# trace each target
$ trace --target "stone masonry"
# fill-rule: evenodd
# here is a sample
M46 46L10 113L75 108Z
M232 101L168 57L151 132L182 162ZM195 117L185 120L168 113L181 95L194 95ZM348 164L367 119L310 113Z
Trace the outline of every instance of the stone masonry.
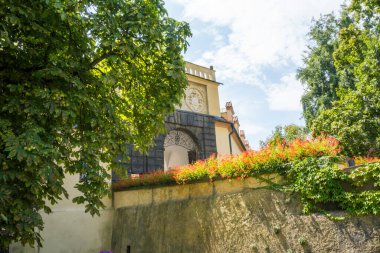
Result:
M174 130L179 130L185 132L192 137L198 148L197 153L197 159L206 159L217 152L216 146L215 123L216 120L222 120L222 119L214 116L203 114L180 110L177 110L165 119L165 125L167 132ZM135 174L144 173L164 168L164 145L165 135L161 135L156 138L154 147L149 150L147 155L141 154L140 152L133 150L133 146L128 144L127 149L130 156L130 160L124 163L125 167L129 174Z

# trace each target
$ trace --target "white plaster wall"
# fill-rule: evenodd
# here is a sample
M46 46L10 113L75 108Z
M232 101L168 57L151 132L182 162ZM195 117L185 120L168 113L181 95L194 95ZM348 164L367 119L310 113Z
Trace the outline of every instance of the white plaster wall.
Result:
M219 155L223 155L228 154L230 153L229 146L229 142L228 137L229 133L228 128L219 126L216 125L215 127L216 141L217 151Z
M188 150L185 148L181 146L176 145L172 145L165 148L164 155L164 170L166 171L170 168L176 166L180 166L185 165L189 163L188 156Z
M216 123L215 125L216 143L218 155L225 155L230 154L229 138L229 134L232 128L228 127L228 124L224 124L220 123L220 124ZM231 137L232 150L232 154L239 154L243 152L244 151L240 144L239 143L235 133Z
M40 249L36 246L32 248L28 246L24 247L18 243L11 245L10 250L11 253L82 253L96 253L102 250L111 249L112 223L114 211L112 204L111 198L107 197L102 200L106 207L105 209L100 211L100 216L96 216L92 217L89 213L85 213L85 209L84 205L79 205L72 203L72 199L81 193L73 187L79 180L79 174L74 175L66 174L64 185L69 194L69 199L64 198L55 205L51 207L53 212L50 214L41 213L44 223L44 229L41 233L44 240L43 245Z

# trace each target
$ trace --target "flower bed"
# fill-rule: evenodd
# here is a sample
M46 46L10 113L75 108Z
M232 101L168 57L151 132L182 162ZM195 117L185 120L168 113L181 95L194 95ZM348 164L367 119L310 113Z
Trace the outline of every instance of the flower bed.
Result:
M283 142L265 147L258 151L247 151L242 154L219 157L213 156L206 160L198 161L192 164L175 168L166 173L161 170L142 175L136 178L127 178L114 183L113 190L125 190L126 188L148 186L192 183L202 181L213 181L217 179L228 179L232 178L243 179L247 177L258 177L263 174L272 173L277 173L285 177L287 185L282 189L300 194L304 212L306 213L317 210L322 211L320 204L333 203L340 208L352 214L380 214L380 158L376 157L369 158L355 157L355 161L358 166L348 170L342 170L337 164L346 161L345 157L339 156L341 149L337 140L327 136L321 136L314 139L306 140L295 140L289 143ZM368 189L361 186L370 185Z
M295 140L289 143L283 142L276 145L268 146L258 151L247 151L239 155L231 155L220 157L211 156L208 160L200 160L192 164L174 168L168 172L164 172L160 170L141 175L137 178L126 178L114 183L113 187L117 190L132 187L161 185L176 184L180 184L202 180L214 180L217 178L243 178L260 174L277 172L280 173L284 172L289 162L302 159L308 157L337 156L341 150L339 146L339 142L334 138L326 136L321 136L316 138L308 140Z

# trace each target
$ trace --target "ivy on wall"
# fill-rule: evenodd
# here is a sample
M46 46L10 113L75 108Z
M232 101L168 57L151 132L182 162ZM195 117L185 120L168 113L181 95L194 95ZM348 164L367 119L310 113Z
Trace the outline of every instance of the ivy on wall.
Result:
M349 172L338 167L337 163L338 157L323 157L319 158L309 158L293 163L290 170L285 173L288 184L288 188L292 191L300 194L304 213L309 213L313 211L320 211L325 212L322 204L332 204L353 215L375 214L380 214L380 162L371 163L353 169Z

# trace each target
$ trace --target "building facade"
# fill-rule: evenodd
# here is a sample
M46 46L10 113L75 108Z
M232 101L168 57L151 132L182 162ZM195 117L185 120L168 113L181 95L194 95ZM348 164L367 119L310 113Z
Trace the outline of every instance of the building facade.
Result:
M249 144L245 137L244 131L239 129L240 125L238 119L234 113L233 107L231 102L227 102L225 108L220 109L219 93L218 88L220 84L216 80L214 67L207 68L188 62L185 69L189 85L186 90L183 98L181 104L177 106L176 111L165 118L165 125L167 133L159 136L155 139L154 146L149 150L147 155L142 154L138 151L134 151L132 145L128 145L127 149L129 153L130 159L124 165L129 174L136 174L147 173L156 170L167 170L174 167L188 164L200 159L206 159L214 154L216 155L237 154L249 149Z

